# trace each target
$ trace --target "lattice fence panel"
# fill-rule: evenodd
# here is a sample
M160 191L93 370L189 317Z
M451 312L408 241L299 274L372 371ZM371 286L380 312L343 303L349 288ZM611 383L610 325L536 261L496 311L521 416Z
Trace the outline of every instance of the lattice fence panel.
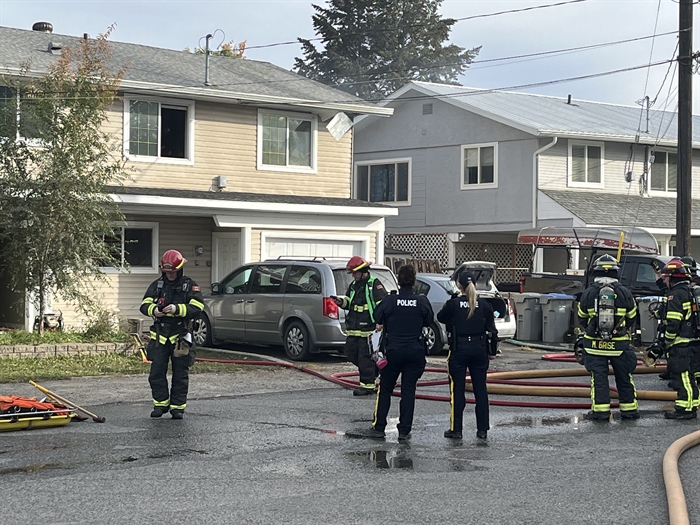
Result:
M494 262L497 266L497 270L494 279L496 283L507 282L517 282L522 274L530 265L532 250L530 245L496 244L458 243L455 246L455 263L458 265L466 261L475 260Z
M410 254L412 258L427 261L436 261L442 269L448 265L448 249L449 241L446 234L437 233L435 234L424 234L416 233L414 234L389 234L385 235L385 248L406 252Z

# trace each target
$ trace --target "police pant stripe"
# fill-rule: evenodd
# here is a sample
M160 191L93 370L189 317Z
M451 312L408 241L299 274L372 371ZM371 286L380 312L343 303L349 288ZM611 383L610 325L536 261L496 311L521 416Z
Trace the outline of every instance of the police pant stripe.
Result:
M455 425L455 401L454 382L452 376L448 373L449 384L450 390L450 430L455 430L454 423ZM452 353L450 349L448 352L447 365L448 363L448 371L449 369L449 364Z

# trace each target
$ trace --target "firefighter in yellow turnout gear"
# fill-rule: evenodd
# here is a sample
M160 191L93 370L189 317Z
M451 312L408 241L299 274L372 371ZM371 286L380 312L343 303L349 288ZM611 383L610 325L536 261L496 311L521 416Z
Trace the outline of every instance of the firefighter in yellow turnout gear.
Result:
M379 280L370 275L370 263L359 256L353 256L346 265L347 272L352 274L354 280L349 286L345 296L333 298L338 306L348 311L346 318L346 328L347 338L345 348L345 355L348 360L358 367L360 378L360 387L352 393L357 396L368 395L374 393L377 368L372 359L367 337L375 331L375 323L374 312L377 306L388 293Z
M631 292L617 281L619 266L615 258L609 255L604 255L597 259L592 271L594 283L583 292L578 307L578 316L584 332L576 343L576 351L582 358L584 365L591 375L591 411L585 416L588 420L609 421L611 413L608 373L608 362L612 366L619 395L621 418L626 419L639 419L638 405L632 373L636 367L636 355L630 343L632 334L636 325L637 307Z
M659 359L664 353L668 353L667 368L671 381L670 385L677 393L674 410L664 414L667 419L695 419L699 402L699 394L694 372L700 369L700 340L698 336L697 320L693 311L694 298L690 286L691 275L688 267L679 259L672 259L663 268L660 273L667 288L661 322L662 326L661 337L647 350L648 358Z

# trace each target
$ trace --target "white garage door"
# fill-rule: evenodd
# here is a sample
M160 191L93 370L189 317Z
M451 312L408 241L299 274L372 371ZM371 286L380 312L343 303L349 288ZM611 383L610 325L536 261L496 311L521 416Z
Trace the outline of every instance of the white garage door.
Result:
M355 255L364 255L365 252L364 243L358 240L335 240L329 239L325 240L277 238L268 237L265 243L263 257L270 259L286 256L292 256L311 257L315 256L333 258L349 258Z

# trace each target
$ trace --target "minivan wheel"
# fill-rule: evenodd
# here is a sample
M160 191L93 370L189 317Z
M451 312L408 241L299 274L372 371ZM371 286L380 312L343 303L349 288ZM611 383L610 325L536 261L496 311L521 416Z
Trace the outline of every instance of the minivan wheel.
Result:
M212 330L210 322L205 314L202 313L193 320L192 330L194 342L197 347L212 347L213 343Z
M292 360L296 361L309 360L313 344L312 343L307 329L303 322L297 321L292 321L286 328L284 334L284 347L286 355Z
M437 327L433 322L427 327L423 327L423 336L426 342L427 350L428 355L433 355L442 353L443 345L441 338L440 333Z

